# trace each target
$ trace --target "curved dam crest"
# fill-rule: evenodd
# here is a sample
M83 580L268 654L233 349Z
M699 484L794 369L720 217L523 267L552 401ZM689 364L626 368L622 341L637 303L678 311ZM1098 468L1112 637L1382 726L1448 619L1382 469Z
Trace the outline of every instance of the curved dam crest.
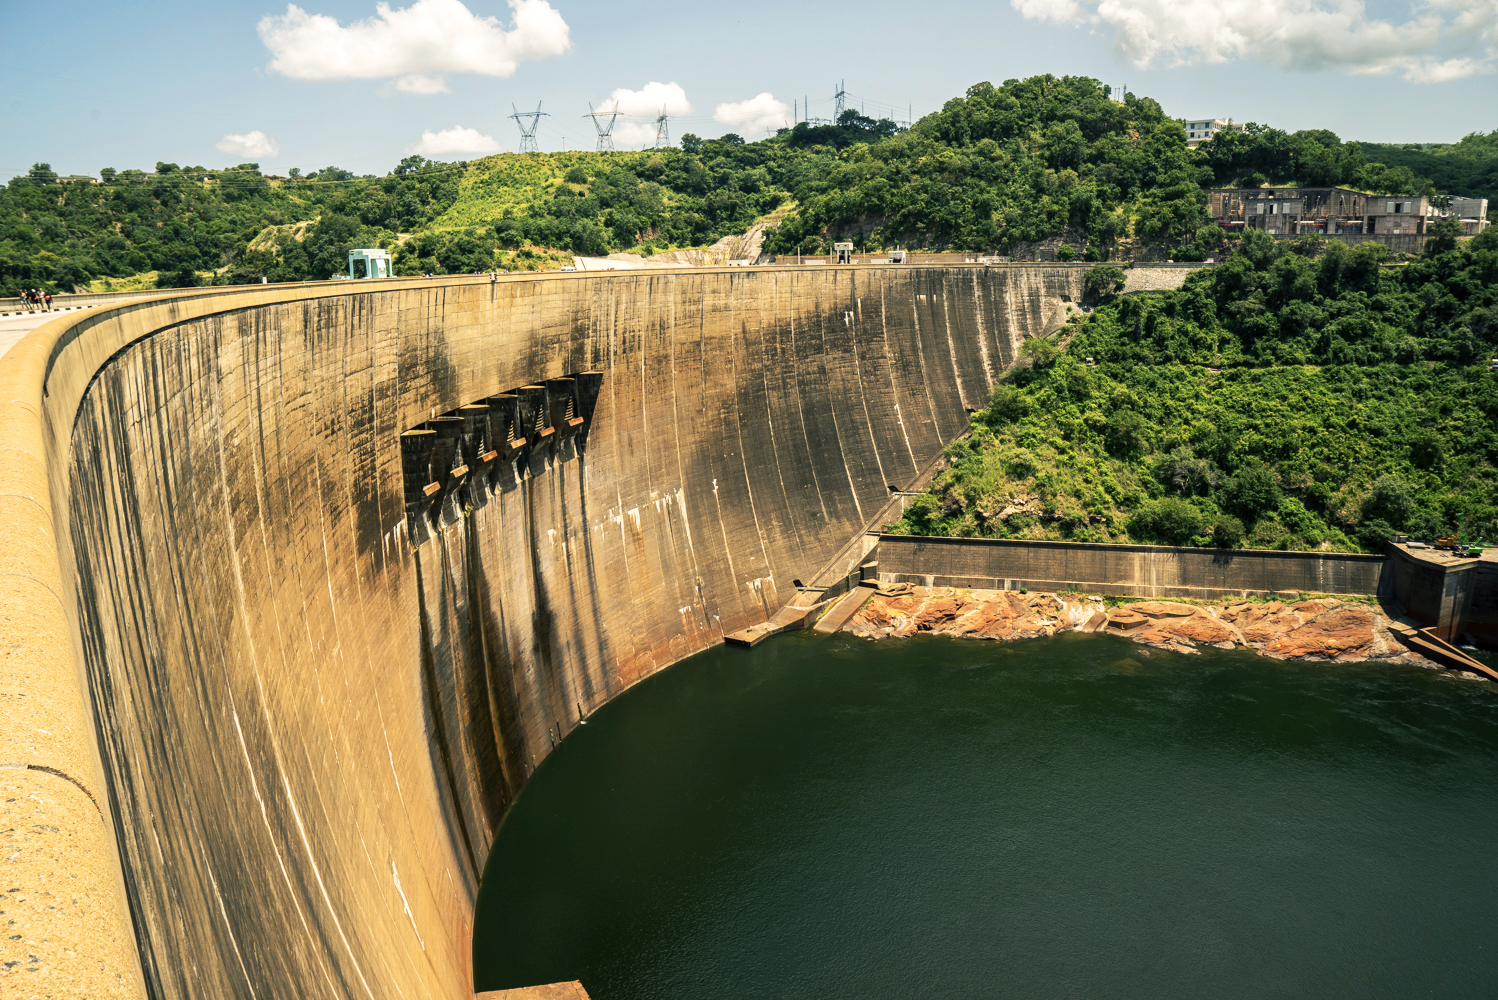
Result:
M536 765L587 714L634 682L767 616L824 566L964 428L1027 334L1060 325L1063 301L1080 302L1085 267L802 269L767 268L431 281L190 295L68 319L43 329L51 345L24 358L43 428L35 447L57 534L53 563L86 689L102 762L83 741L61 751L110 816L134 938L147 990L158 997L471 996L471 929L479 876L502 815ZM531 458L527 474L471 509L437 519L431 539L414 546L406 522L400 435L423 422L512 389L586 371L602 376L586 439ZM114 970L114 995L132 995L134 971Z

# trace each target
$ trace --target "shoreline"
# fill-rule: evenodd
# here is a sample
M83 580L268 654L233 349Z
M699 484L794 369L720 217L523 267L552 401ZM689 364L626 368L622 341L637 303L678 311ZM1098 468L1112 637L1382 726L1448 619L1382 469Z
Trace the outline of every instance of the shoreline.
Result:
M1034 593L896 584L879 588L841 630L857 637L877 640L927 634L997 641L1044 637L1072 631L1109 633L1147 646L1192 655L1205 646L1227 650L1244 648L1273 659L1350 663L1377 662L1413 665L1438 670L1449 669L1404 645L1392 627L1401 621L1376 601L1324 596L1300 601L1235 600L1195 603L1146 599L1108 604L1102 596L1047 592Z

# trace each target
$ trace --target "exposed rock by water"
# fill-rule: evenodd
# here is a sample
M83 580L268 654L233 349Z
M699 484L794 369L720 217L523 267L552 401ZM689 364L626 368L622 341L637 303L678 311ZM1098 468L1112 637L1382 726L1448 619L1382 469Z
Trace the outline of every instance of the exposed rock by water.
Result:
M1324 598L1292 602L1233 601L1204 605L1148 600L1107 608L1100 597L1068 594L916 587L906 584L880 590L851 620L845 630L865 638L906 637L921 633L999 640L1047 636L1066 631L1104 631L1148 645L1190 654L1204 644L1224 649L1247 648L1277 659L1333 660L1340 662L1386 661L1435 666L1430 660L1406 648L1390 630L1391 616L1379 605Z

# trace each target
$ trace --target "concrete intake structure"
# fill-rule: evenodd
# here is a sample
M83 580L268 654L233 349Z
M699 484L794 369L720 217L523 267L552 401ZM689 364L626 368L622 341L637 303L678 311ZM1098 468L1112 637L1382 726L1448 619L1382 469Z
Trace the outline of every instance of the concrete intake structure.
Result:
M481 871L501 817L537 764L587 714L636 681L769 615L821 569L964 428L1027 335L1055 325L1082 293L1083 268L825 268L627 272L200 291L77 313L41 327L0 361L8 436L0 450L0 501L11 542L0 556L7 658L0 722L8 864L5 909L22 938L4 941L5 975L35 994L179 997L470 997L472 912ZM432 537L415 544L401 435L541 387L573 398L596 383L592 408L577 435L426 514Z

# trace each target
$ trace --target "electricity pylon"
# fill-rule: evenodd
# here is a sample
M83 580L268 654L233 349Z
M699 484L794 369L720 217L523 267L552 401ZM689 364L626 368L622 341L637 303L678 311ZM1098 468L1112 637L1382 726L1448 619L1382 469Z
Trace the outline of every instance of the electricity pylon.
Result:
M541 111L542 102L538 102L538 106L535 112L520 113L512 102L512 109L516 112L509 117L516 121L521 133L519 152L523 153L530 152L539 152L538 146L535 136L540 117L550 115ZM529 119L528 127L523 119Z
M668 117L666 113L666 109L663 107L659 116L656 121L656 135L654 148L659 149L669 147Z
M613 112L594 111L589 103L590 114L582 116L592 120L598 135L596 151L603 152L614 152L614 145L611 134L614 123L620 113L617 103ZM606 124L600 120L606 117L608 119Z
M845 100L847 95L845 89L844 84L840 81L835 97L834 123L840 123L845 107Z

